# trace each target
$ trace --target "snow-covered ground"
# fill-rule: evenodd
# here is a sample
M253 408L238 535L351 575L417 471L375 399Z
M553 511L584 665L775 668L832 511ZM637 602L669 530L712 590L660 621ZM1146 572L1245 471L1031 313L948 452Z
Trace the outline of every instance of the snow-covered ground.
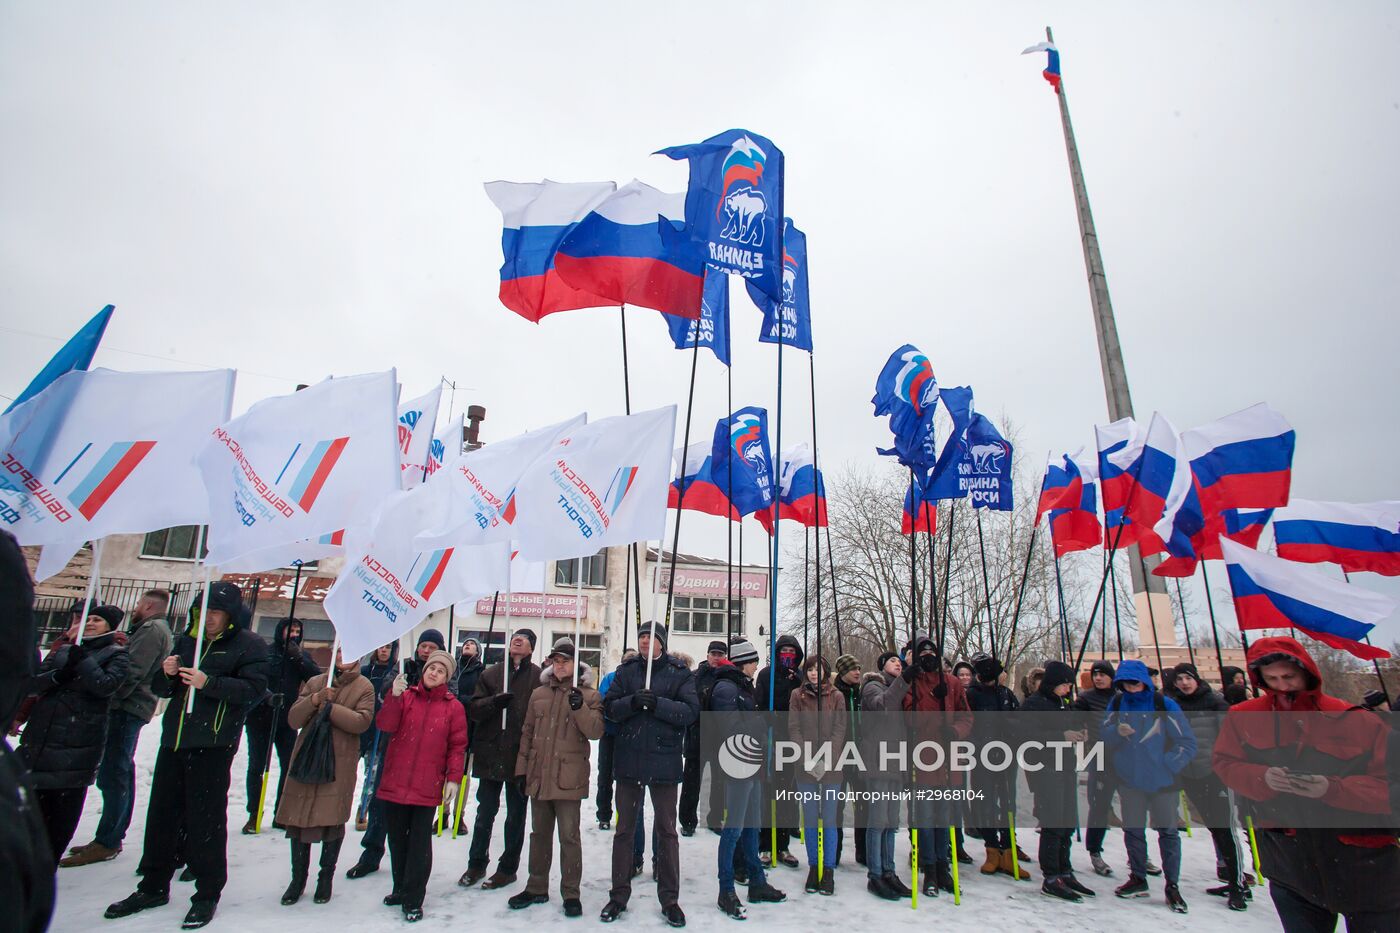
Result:
M1109 880L1092 875L1082 845L1076 844L1073 857L1081 879L1100 894L1081 905L1066 904L1039 894L1039 871L1029 866L1038 881L1017 883L1004 876L981 877L974 866L962 866L962 905L954 906L951 896L919 900L919 906L881 901L866 892L864 869L854 864L849 840L833 898L802 893L806 864L797 841L791 850L805 862L801 869L778 868L771 881L790 896L785 904L751 906L747 924L774 930L807 933L815 929L879 928L891 923L973 923L980 929L1030 931L1142 928L1175 931L1230 928L1235 933L1280 929L1266 891L1260 889L1246 914L1230 913L1222 899L1203 894L1206 887L1216 885L1214 855L1207 832L1183 838L1182 890L1191 908L1186 916L1171 913L1161 898L1162 879L1152 878L1153 899L1124 901L1112 897L1112 887L1127 875L1121 832L1110 832L1105 855L1117 874ZM229 880L210 930L314 930L330 933L404 932L400 911L380 904L390 885L387 855L381 872L353 882L343 876L360 852L360 835L351 829L343 851L331 903L316 906L308 893L296 906L283 907L278 900L289 879L288 843L282 833L268 829L260 836L243 836L245 755L236 757L229 803ZM117 921L102 920L104 907L134 890L146 814L146 794L158 744L158 722L143 732L137 758L139 785L136 818L122 855L110 863L58 871L58 905L51 930L132 933L178 929L193 885L174 883L171 905ZM507 891L462 890L455 883L467 863L468 836L451 839L449 833L434 841L434 866L421 929L473 929L523 931L536 924L564 922L558 894L558 861L556 856L549 903L514 912L505 905L509 895L524 888L524 875ZM690 929L732 929L736 923L717 911L716 837L702 829L695 837L681 839L682 895ZM611 835L587 820L592 808L585 801L583 915L576 923L593 926L608 897ZM660 915L649 871L635 882L629 910L612 928L618 931L668 929ZM74 844L89 842L100 814L100 794L92 790ZM1035 853L1037 835L1029 828L1021 836L1022 849ZM901 832L897 859L907 867L907 849ZM969 852L980 857L981 843L969 839ZM492 857L499 855L500 815Z

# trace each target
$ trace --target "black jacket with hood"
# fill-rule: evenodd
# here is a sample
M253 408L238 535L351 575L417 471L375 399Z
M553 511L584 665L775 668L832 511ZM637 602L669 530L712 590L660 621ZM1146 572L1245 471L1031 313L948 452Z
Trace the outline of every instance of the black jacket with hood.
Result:
M398 645L396 641L391 643L391 652L389 660L383 664L374 660L377 652L371 653L368 661L361 665L360 672L372 685L374 694L374 711L376 718L385 696L398 672ZM372 723L370 728L360 734L360 751L362 756L373 754L376 738L380 734L377 726ZM380 739L378 748L383 752L388 740Z
M319 666L302 648L299 639L295 646L288 643L287 632L293 620L284 618L276 626L273 642L268 652L267 669L267 694L263 703L264 707L279 709L284 722L287 712L300 695L302 685L322 672Z
M36 789L79 788L92 784L103 752L112 698L125 680L130 660L125 646L118 643L116 631L85 640L82 645L64 645L51 652L29 684L38 699L30 713L20 742L20 753L30 768L33 785Z
M181 667L197 667L209 677L204 689L196 690L192 712L185 713L187 688L179 677L169 678L159 666L152 679L152 692L170 700L163 717L161 746L178 750L204 748L237 748L247 714L267 693L267 642L248 629L249 618L243 608L239 588L223 580L210 585L209 610L222 610L229 615L230 625L216 637L205 639L198 664L195 659L196 633L195 613L201 604L202 594L196 594L192 602L188 629L175 639L173 653L179 656Z
M678 657L665 652L652 661L651 690L656 699L656 707L648 713L633 707L633 695L645 686L646 662L640 655L624 662L617 668L604 701L605 717L619 725L615 738L614 765L616 779L646 784L677 784L683 779L683 753L686 730L699 717L700 709L694 675Z
M770 688L770 681L773 677L773 668L771 664L759 672L756 679L756 696L759 710L770 710L770 691L773 698L772 711L788 712L791 693L803 683L800 671L804 658L804 652L801 645L793 635L782 635L776 641L774 657L786 647L797 650L796 660L791 668L783 668L780 661L775 685Z
M1047 751L1037 762L1043 766L1038 769L1026 768L1027 781L1037 798L1046 795L1057 799L1055 806L1062 808L1068 799L1072 800L1078 776L1073 768L1055 768L1052 754ZM1073 683L1073 670L1068 664L1058 661L1047 661L1044 667L1044 676L1038 690L1029 696L1021 706L1022 711L1028 713L1065 713L1070 711L1068 698L1054 695L1057 685ZM1074 728L1074 717L1044 715L1021 718L1022 738L1029 741L1047 742L1064 740L1064 732ZM1028 761L1036 756L1027 754Z

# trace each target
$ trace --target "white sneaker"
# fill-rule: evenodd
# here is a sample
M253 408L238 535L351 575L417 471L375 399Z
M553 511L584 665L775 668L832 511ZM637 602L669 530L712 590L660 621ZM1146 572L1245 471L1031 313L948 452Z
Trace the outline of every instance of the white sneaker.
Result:
M1149 876L1160 876L1162 872L1161 868L1154 863L1150 859L1147 859L1145 868L1146 872Z
M1091 856L1091 864L1094 871L1097 875L1108 877L1113 876L1113 871L1106 861L1098 853Z

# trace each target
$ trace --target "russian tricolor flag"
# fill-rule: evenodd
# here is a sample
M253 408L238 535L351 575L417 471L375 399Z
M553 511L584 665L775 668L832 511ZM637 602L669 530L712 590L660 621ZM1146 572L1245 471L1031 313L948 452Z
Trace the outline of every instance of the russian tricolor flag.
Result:
M777 518L796 521L805 527L825 527L827 523L825 492L821 474L816 469L810 448L805 442L788 449L784 454L777 506ZM768 532L772 534L772 512L758 511L755 516Z
M504 223L502 238L503 264L500 270L500 300L506 307L532 322L537 322L546 315L560 311L596 307L617 306L621 302L570 286L560 277L555 267L556 254L561 243L592 210L602 204L617 189L613 182L579 183L560 183L546 180L538 183L490 182L485 185L487 194L501 211Z
M1391 501L1360 504L1295 500L1275 514L1274 533L1278 556L1290 560L1310 563L1327 562L1337 563L1347 572L1372 572L1391 576L1400 575L1400 502Z
M684 224L685 193L665 193L634 179L602 202L564 237L553 260L559 277L571 287L609 299L609 303L639 306L694 320L700 316L704 277L704 260L693 250L678 252L667 247L659 227L662 218L677 224Z
M711 442L703 441L686 448L677 449L674 453L675 473L668 492L668 509L679 509L681 502L681 468L684 463L684 508L737 521L742 517L731 503L725 490L716 485L712 473Z
M1047 52L1047 65L1043 72L1043 76L1047 82L1051 84L1056 93L1060 93L1061 81L1060 60L1058 50L1053 43L1046 41L1024 49L1021 55L1042 52Z
M1052 463L1047 466L1041 489L1036 519L1037 525L1047 511L1059 509L1074 510L1080 508L1083 497L1084 478L1078 465L1070 455L1063 455L1064 467L1058 466Z
M1154 413L1136 462L1127 469L1136 482L1130 486L1124 506L1124 515L1134 523L1150 528L1164 543L1168 552L1177 557L1195 557L1190 539L1204 527L1204 514L1195 491L1191 470L1179 435L1169 421L1159 413Z
M1140 455L1144 438L1134 419L1127 417L1109 424L1095 426L1099 484L1103 498L1105 546L1125 548L1137 543L1146 535L1150 535L1150 529L1124 519L1123 513L1133 481L1132 469Z
M937 519L936 500L925 498L925 491L916 483L911 483L905 493L901 523L901 534L906 536L920 532L925 532L931 536L937 533Z
M1197 483L1201 503L1207 512L1216 512L1234 508L1260 509L1285 506L1288 502L1296 434L1286 419L1266 404L1261 403L1184 433L1181 439Z
M1223 560L1219 541L1226 539L1237 542L1247 547L1256 548L1265 527L1274 513L1274 509L1254 510L1231 510L1207 515L1204 528L1191 539L1195 557L1168 557L1153 570L1153 574L1164 577L1189 577L1194 576L1199 560ZM1143 557L1165 551L1165 547L1155 534L1147 532L1140 541Z
M1397 604L1391 599L1339 580L1300 568L1287 560L1262 553L1226 539L1221 545L1233 594L1237 620L1241 630L1295 628L1328 646L1345 650L1358 657L1371 660L1390 657L1389 652L1363 642L1375 624L1391 617Z
M1056 556L1061 557L1066 554L1099 546L1101 535L1101 528L1097 515L1097 499L1095 483L1091 481L1080 483L1080 500L1071 508L1058 508L1050 511L1050 530Z

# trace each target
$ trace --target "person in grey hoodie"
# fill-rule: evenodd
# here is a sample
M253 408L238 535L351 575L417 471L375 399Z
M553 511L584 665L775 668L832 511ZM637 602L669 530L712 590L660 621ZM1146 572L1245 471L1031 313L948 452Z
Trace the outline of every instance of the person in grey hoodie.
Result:
M893 652L886 652L877 659L876 670L864 675L861 684L862 732L859 739L860 752L866 761L879 761L881 741L892 746L905 739L899 714L913 678L903 676L905 669L898 655ZM878 898L893 900L912 896L912 890L897 877L894 859L895 837L899 822L900 802L896 798L901 784L897 780L871 777L866 780L865 787L870 797L867 813L866 844L867 889Z
M112 860L122 851L122 844L133 817L136 788L134 755L141 729L152 720L158 701L150 686L151 678L161 663L171 652L173 638L167 619L170 595L166 590L153 589L145 592L130 615L126 632L127 639L128 672L112 698L108 716L107 736L95 782L102 796L102 813L93 841L72 850L59 864L63 867L74 867Z

